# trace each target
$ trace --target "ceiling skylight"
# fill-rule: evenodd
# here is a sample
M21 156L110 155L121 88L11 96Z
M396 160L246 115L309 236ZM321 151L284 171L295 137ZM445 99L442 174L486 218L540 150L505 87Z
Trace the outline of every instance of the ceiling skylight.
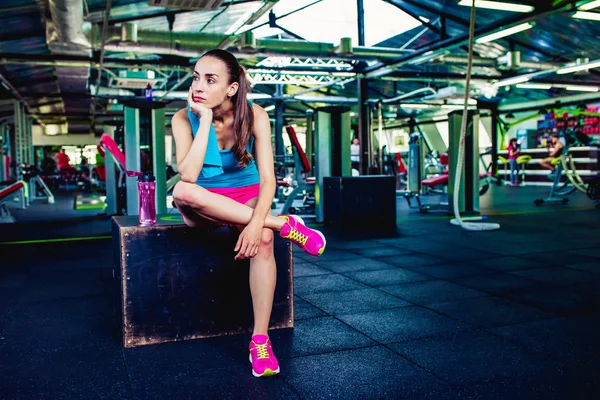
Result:
M323 1L283 18L278 19L277 23L286 29L309 41L327 42L337 44L342 37L351 37L354 46L358 45L357 9L356 2L345 0L323 0ZM365 46L373 46L392 37L421 25L421 23L396 7L381 0L364 0L365 22ZM279 17L315 1L295 0L290 2L282 1L278 2L273 8L274 13ZM280 34L280 30L276 28L271 28L267 25L254 30L255 36L259 38ZM256 26L269 21L266 14L253 25Z

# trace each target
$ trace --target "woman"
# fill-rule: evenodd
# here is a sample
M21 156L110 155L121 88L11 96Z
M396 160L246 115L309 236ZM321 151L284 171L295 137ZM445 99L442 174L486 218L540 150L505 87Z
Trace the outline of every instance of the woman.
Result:
M263 108L246 100L249 89L244 71L233 54L217 48L204 54L195 65L192 84L188 96L188 107L177 112L172 119L172 128L175 141L178 170L182 179L173 190L174 201L188 226L195 227L228 223L236 226L241 232L234 251L238 252L234 259L250 259L250 284L254 313L254 329L249 347L253 375L257 377L279 374L279 366L268 338L268 327L276 282L276 269L273 248L273 230L315 257L321 255L325 248L325 239L321 233L306 227L299 217L289 215L271 216L270 209L276 187L269 118ZM256 160L251 154L254 149Z
M516 159L520 156L520 149L515 138L512 138L509 142L508 151L508 155L510 170L510 177L512 186L518 186L519 184L518 180L519 166Z

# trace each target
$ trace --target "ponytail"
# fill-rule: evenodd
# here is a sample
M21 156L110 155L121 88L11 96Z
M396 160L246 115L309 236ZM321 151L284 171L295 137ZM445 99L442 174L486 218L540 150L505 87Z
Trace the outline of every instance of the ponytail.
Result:
M253 111L247 99L247 94L250 92L246 77L246 73L242 66L239 66L239 87L236 94L231 98L235 108L234 129L235 142L232 148L233 153L238 160L240 166L248 166L253 157L247 150L247 146L251 136L254 119Z

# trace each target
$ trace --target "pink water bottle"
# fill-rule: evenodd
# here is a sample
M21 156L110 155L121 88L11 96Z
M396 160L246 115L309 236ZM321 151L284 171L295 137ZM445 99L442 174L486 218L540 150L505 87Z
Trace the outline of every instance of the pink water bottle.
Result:
M146 172L139 175L138 178L139 209L139 222L141 226L153 226L156 222L156 212L155 195L156 185L155 178L151 172Z

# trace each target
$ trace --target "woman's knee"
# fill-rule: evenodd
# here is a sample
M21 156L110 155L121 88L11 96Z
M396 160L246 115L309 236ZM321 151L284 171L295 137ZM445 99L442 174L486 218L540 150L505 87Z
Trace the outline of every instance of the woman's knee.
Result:
M262 248L269 248L273 247L274 235L272 230L267 228L263 228L261 233L260 246Z
M173 190L173 198L175 202L178 206L201 206L200 201L202 196L199 196L199 189L201 189L198 185L186 182L180 181L175 186Z

